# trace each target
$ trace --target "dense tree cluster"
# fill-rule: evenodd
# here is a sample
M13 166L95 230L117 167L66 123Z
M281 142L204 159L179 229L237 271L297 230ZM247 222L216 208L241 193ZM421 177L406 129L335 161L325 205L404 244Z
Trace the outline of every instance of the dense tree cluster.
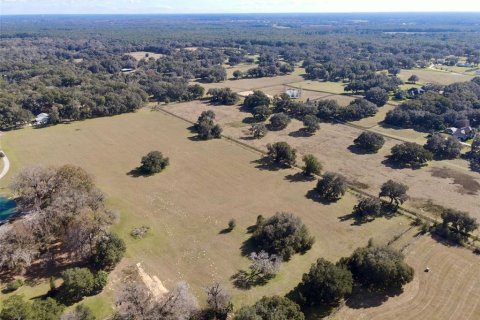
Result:
M280 212L259 224L252 236L252 239L255 245L259 250L263 250L269 253L280 255L285 260L289 260L293 254L306 251L310 249L314 242L314 238L310 236L306 226L302 222L300 218L290 213Z
M390 160L394 162L403 166L407 166L413 168L419 168L425 165L429 161L433 159L432 153L417 143L409 142L404 143L395 145L391 150Z
M423 131L433 131L443 130L449 127L463 127L467 126L478 127L480 124L480 86L478 77L469 82L453 83L442 88L426 87L427 92L414 99L408 100L404 102L393 110L388 112L384 122L397 126L407 128L414 128Z
M367 152L376 153L380 149L383 147L385 140L383 136L377 133L369 131L363 131L354 141L354 145L358 148Z
M222 129L219 124L215 124L214 120L215 118L215 113L210 110L202 112L194 126L199 138L203 140L209 140L214 138L218 139L221 138Z
M460 142L455 138L451 136L445 137L442 135L436 133L429 137L424 147L424 148L432 153L436 158L443 159L454 159L459 157L461 153L462 146Z
M215 104L224 105L235 105L239 100L240 99L237 93L236 93L229 88L211 88L213 89L209 89L207 93L210 97L210 99L211 103Z
M2 269L19 272L29 267L36 258L50 256L54 262L54 255L56 251L52 249L58 241L62 241L65 250L78 259L86 259L96 254L99 242L106 237L113 237L108 230L109 226L116 220L115 215L105 207L105 202L103 193L95 187L92 177L81 168L69 165L59 167L37 167L27 168L23 170L13 178L11 188L17 198L18 209L29 219L21 219L10 225L2 227L1 234L2 249L0 255L0 264Z
M382 246L370 245L366 247L356 249L349 258L342 259L344 263L352 273L355 280L364 285L371 288L384 290L390 288L399 288L413 279L414 271L412 267L405 263L403 254L387 246Z
M322 258L320 258L312 265L308 273L304 274L301 281L298 285L288 296L301 305L306 306L315 306L337 304L346 296L352 292L353 284L353 279L352 274L344 265L338 264L336 265Z
M441 215L442 220L442 224L438 225L436 231L442 235L457 242L462 243L466 242L470 233L476 230L479 226L479 225L476 219L466 212L464 212L452 209L446 209Z

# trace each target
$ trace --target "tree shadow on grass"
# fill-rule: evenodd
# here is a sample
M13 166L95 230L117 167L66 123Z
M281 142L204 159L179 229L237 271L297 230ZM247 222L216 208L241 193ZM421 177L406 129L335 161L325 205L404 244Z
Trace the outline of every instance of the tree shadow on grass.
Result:
M226 227L228 228L225 228L219 231L219 234L227 234L233 231L231 230L233 229Z
M314 181L316 177L303 174L305 173L299 172L298 173L292 174L285 176L285 180L292 182L307 182Z
M360 226L367 223L371 222L375 220L375 217L370 217L361 219L356 215L354 213L351 213L338 217L338 219L343 222L345 221L352 220L354 221L350 224L353 226Z
M380 306L390 298L399 295L403 293L403 288L394 288L382 291L371 291L365 288L360 286L356 286L353 290L352 294L346 301L347 306L353 309L360 309L376 307Z
M258 120L253 117L245 117L242 121L242 123L249 124L259 123L261 121L256 121Z
M339 200L331 200L321 197L315 189L311 189L313 190L309 190L305 196L306 198L311 200L325 205L329 205L338 201Z
M235 287L239 289L246 290L256 286L262 286L267 284L268 282L272 277L272 276L259 275L255 275L244 270L240 270L232 276L231 279Z
M357 155L367 155L376 154L373 152L371 152L363 149L353 144L351 146L350 144L347 148L349 151Z
M263 158L250 162L255 164L255 168L262 170L273 171L277 171L281 169L285 169L289 167L279 164L278 164L272 161L267 157L263 157Z
M313 136L313 134L308 132L303 128L300 128L299 130L291 132L287 135L289 136L297 138L304 137L309 137Z
M132 171L127 172L127 175L135 178L142 177L146 177L153 176L153 174L149 173L148 174L142 171L141 167L138 167L131 170Z

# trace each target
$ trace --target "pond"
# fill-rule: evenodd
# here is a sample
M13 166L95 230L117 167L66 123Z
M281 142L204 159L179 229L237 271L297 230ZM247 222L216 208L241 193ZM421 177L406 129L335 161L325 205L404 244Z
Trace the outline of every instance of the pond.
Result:
M0 196L0 223L5 220L12 214L15 212L16 205L15 201L12 200L8 198Z

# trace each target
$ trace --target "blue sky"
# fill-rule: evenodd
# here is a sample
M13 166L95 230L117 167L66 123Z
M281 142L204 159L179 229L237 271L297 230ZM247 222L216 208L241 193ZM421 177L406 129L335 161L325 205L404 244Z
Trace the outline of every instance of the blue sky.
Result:
M380 12L413 11L417 12L424 11L456 11L465 12L480 11L480 0L457 0L453 1L439 0L304 0L167 0L0 0L0 14L72 14L135 13L235 13L272 12Z

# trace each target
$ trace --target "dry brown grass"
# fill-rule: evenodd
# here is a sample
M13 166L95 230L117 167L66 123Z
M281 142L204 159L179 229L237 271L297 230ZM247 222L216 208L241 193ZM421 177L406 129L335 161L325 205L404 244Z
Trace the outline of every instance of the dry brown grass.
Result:
M398 249L406 245L405 251L407 263L415 269L415 276L413 281L405 286L403 294L389 298L379 306L373 298L367 306L359 307L349 303L332 318L340 320L354 319L359 320L410 319L427 319L431 320L450 319L480 319L480 288L479 284L480 274L480 257L466 249L455 247L449 247L439 243L428 236L414 237L410 236L404 238ZM424 271L426 267L430 267L430 273ZM406 244L405 239L410 239ZM369 303L365 299L363 303Z
M15 163L14 172L27 165L58 165L69 163L81 166L94 176L97 184L108 196L109 206L121 212L121 223L114 228L127 242L128 252L122 265L141 263L149 274L157 275L168 289L179 279L186 279L200 299L204 298L203 287L216 280L226 285L232 293L237 306L254 301L263 295L284 294L293 288L314 261L320 256L334 261L352 252L356 247L366 244L370 236L386 243L393 235L408 227L409 221L402 217L383 219L359 226L352 225L353 221L341 218L350 213L356 201L355 196L348 194L338 203L324 205L307 198L306 194L314 187L315 182L295 181L297 170L289 169L270 171L258 164L259 154L227 140L195 141L187 123L160 112L143 110L137 113L97 119L40 129L27 129L9 132L2 139L2 145ZM280 274L268 285L244 291L232 288L230 277L240 269L248 268L248 260L240 254L243 242L250 236L245 229L255 223L257 215L270 216L277 211L290 211L300 216L317 239L313 248L304 255L297 255L282 267ZM162 173L149 177L132 177L127 173L137 167L142 156L152 150L160 150L170 158L171 165ZM143 225L150 225L150 231L144 239L134 239L129 236L132 229ZM99 296L88 300L91 305L110 302L114 292L108 290ZM237 228L230 233L220 234L232 217L237 220ZM194 113L202 111L202 104L170 105L181 110L185 105L196 106ZM122 281L118 269L109 278ZM4 187L8 184L9 176L0 183ZM217 112L222 118L219 106ZM227 110L232 107L221 107Z
M135 51L137 52L132 52L128 53L128 54L138 61L139 60L144 59L148 60L149 58L153 58L156 60L164 56L165 55L157 53L142 51ZM148 53L148 57L146 56Z
M428 167L417 170L392 168L385 161L390 152L391 147L401 142L397 139L415 142L422 144L426 141L425 135L412 130L402 130L383 128L377 125L371 129L396 139L386 138L385 145L378 154L357 154L349 150L354 139L363 131L346 125L322 123L321 128L314 136L308 137L302 136L298 130L303 126L299 121L293 120L286 130L275 132L269 132L266 137L260 140L250 140L248 130L250 125L243 120L252 115L240 111L238 106L233 107L223 106L211 106L198 102L192 102L168 106L166 109L192 121L196 120L202 111L210 109L215 111L219 123L223 125L225 134L258 148L265 149L267 143L286 141L297 149L301 154L312 153L320 159L326 170L340 172L353 181L358 181L369 186L368 191L373 194L377 194L381 184L390 179L407 184L410 188L409 195L426 200L430 199L434 202L445 207L457 208L469 212L480 219L480 210L478 206L478 192L474 195L465 193L450 177L440 177L428 168L436 168L441 171L445 167L454 172L470 177L471 181L480 181L480 174L468 170L468 162L462 159L438 161L433 161ZM411 208L407 201L406 208Z
M414 69L412 70L402 70L398 77L404 81L406 81L410 76L414 74L418 76L420 80L418 82L419 84L432 83L436 83L446 85L456 82L462 82L471 80L474 77L463 74L443 71L438 70L426 69Z

